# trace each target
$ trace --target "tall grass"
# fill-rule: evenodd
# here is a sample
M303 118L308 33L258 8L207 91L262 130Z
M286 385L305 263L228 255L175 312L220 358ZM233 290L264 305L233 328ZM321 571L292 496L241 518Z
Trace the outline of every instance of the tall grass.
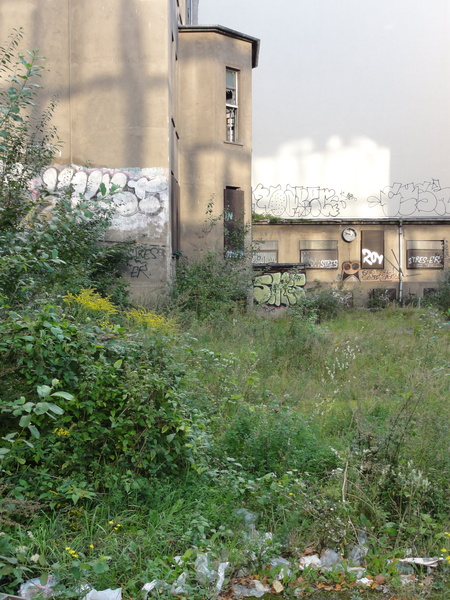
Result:
M153 477L110 489L103 497L45 510L19 528L5 528L16 547L21 547L25 556L45 555L45 570L58 563L65 574L71 573L69 548L89 561L107 560L108 570L91 574L89 583L98 588L122 586L128 597L138 597L142 584L155 578L176 579L179 569L173 562L173 555L183 555L188 566L190 552L208 552L212 561L231 560L230 576L242 567L254 572L275 554L294 555L307 547L343 550L356 542L356 532L365 530L372 556L400 556L409 548L418 555L439 554L444 530L449 529L450 415L449 341L448 327L441 316L432 310L391 308L377 312L350 310L321 325L289 312L279 319L266 319L256 314L233 313L195 322L168 350L179 363L180 384L203 425L195 469L173 475L160 471ZM251 537L237 510L241 508L254 512L259 533L271 532L274 540L267 545L263 537ZM190 599L212 597L204 586L191 582ZM32 575L39 574L39 565L26 560Z

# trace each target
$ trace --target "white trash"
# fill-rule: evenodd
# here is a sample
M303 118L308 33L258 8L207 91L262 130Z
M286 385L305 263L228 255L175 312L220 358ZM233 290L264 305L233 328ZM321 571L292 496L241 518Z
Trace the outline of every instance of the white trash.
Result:
M122 600L122 589L118 588L113 590L108 588L108 589L100 591L94 590L96 589L91 590L88 594L84 596L83 600Z
M39 594L41 594L43 598L49 598L53 597L55 593L52 588L57 584L56 580L53 576L49 576L47 581L45 585L40 584L40 578L35 578L28 581L20 585L19 592L19 597L29 600L33 599Z

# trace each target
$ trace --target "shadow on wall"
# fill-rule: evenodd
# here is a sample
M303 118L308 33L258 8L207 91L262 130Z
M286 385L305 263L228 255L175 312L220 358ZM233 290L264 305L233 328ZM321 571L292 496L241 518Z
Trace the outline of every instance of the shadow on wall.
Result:
M48 78L44 77L42 82L43 88L38 100L42 110L55 93L58 98L55 120L64 143L63 162L86 162L94 164L105 164L109 167L146 167L154 165L165 166L159 161L155 161L150 156L145 140L146 129L151 126L145 100L152 91L167 87L167 77L152 65L153 56L149 52L149 46L143 36L139 10L139 0L120 0L117 5L122 18L114 18L111 23L105 18L103 37L110 40L87 61L71 65L73 75L68 88L64 77L57 83L48 84ZM46 42L50 10L48 2L42 7L37 3L25 22L16 25L24 25L26 35L22 48L40 48L42 55L49 55L48 51L51 44ZM71 137L81 136L76 129L81 121L89 134L88 142L83 142L81 157L72 151ZM110 64L115 66L109 71L95 71L85 66L109 51L111 52ZM114 104L122 107L120 122L109 122L108 117L109 96L114 98ZM50 73L59 71L51 53L45 64ZM87 36L88 27L98 27L86 18L86 31L72 32L72 36ZM71 7L70 2L66 10L68 24L73 17L73 13L83 7ZM17 0L1 0L9 4L5 7L12 15ZM101 157L106 154L105 147L110 148L108 160L98 160L96 148L100 148ZM70 125L66 132L65 119L69 113ZM65 49L61 48L63 59L66 60ZM108 50L108 43L113 44L114 50ZM58 117L63 113L63 121L59 124ZM73 52L69 39L69 54ZM105 13L113 9L106 6ZM89 155L89 147L94 148ZM78 58L72 54L72 60ZM103 110L99 110L103 103Z
M339 136L333 135L327 141L324 150L317 149L312 139L305 138L281 145L273 156L265 158L254 157L252 178L255 186L258 183L269 184L275 182L284 186L293 182L298 182L305 186L332 187L339 194L344 191L358 198L371 196L389 184L390 176L390 149L380 146L373 140L367 137L354 137L346 144Z

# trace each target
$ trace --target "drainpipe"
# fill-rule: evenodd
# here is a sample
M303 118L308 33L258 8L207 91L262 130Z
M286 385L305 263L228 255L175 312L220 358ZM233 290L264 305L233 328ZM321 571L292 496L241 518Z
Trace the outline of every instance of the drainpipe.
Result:
M403 298L403 227L402 220L400 220L398 230L399 240L399 303L402 304Z

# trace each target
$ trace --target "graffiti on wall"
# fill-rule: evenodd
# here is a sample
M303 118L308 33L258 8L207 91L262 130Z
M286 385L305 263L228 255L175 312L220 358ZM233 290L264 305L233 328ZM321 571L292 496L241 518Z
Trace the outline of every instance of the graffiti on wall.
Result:
M329 218L338 217L347 204L357 201L352 195L342 193L338 195L334 189L315 187L292 186L288 185L283 190L281 185L266 187L259 183L253 190L253 211L259 214L268 214L276 217L285 218Z
M279 270L266 270L261 275L257 275L254 280L254 300L257 304L279 308L280 307L289 307L297 304L299 296L304 295L304 287L306 283L306 276L304 272L287 271Z
M429 253L425 250L421 250L422 254L409 254L407 261L407 269L440 269L444 267L444 256L443 252L437 253Z
M137 245L133 249L127 265L129 272L131 278L151 279L154 274L154 268L157 263L153 261L160 261L161 259L164 261L166 253L166 247L159 245L153 244L148 246Z
M285 219L337 218L368 217L372 218L397 217L436 218L450 215L450 187L441 187L439 179L432 179L421 183L395 183L380 190L379 194L362 199L358 199L350 193L329 188L295 186L287 185L283 189L281 185L273 186L265 186L260 183L253 189L253 211L258 214L264 214Z
M384 269L362 269L360 261L346 261L342 263L342 267L341 278L343 283L351 283L365 281L399 281L399 275L398 271L392 271Z
M68 192L74 205L82 198L97 201L101 206L107 201L114 209L110 227L107 231L105 241L111 243L125 239L131 239L145 244L138 243L133 249L124 271L138 290L142 285L159 286L168 282L170 273L170 262L167 250L169 246L169 187L167 170L162 168L125 169L90 168L73 165L47 167L38 178L31 182L31 193L36 200L43 188L50 194L45 211L51 211L57 196Z
M362 251L362 258L363 266L366 265L371 266L371 267L376 265L381 266L383 265L383 255L382 255L375 251L371 251L370 249L364 248Z
M396 183L381 190L379 195L369 197L368 202L371 209L381 209L383 217L411 217L416 216L425 217L441 217L446 215L450 215L450 188L442 188L438 179L432 179L431 181L427 181L417 184L411 182L406 184Z
M127 231L151 227L159 232L167 224L169 200L168 189L168 179L166 170L161 168L143 169L129 169L125 170L113 169L87 168L74 165L68 166L51 166L46 168L40 176L31 183L35 191L44 188L51 194L63 192L70 188L72 201L75 202L82 196L87 199L103 199L102 190L106 192L106 196L115 205L115 212L112 223L112 228Z
M361 269L361 279L365 281L399 281L399 273L396 271L391 271L384 269Z
M359 282L360 280L360 261L346 261L342 263L342 269L341 278L344 283Z

